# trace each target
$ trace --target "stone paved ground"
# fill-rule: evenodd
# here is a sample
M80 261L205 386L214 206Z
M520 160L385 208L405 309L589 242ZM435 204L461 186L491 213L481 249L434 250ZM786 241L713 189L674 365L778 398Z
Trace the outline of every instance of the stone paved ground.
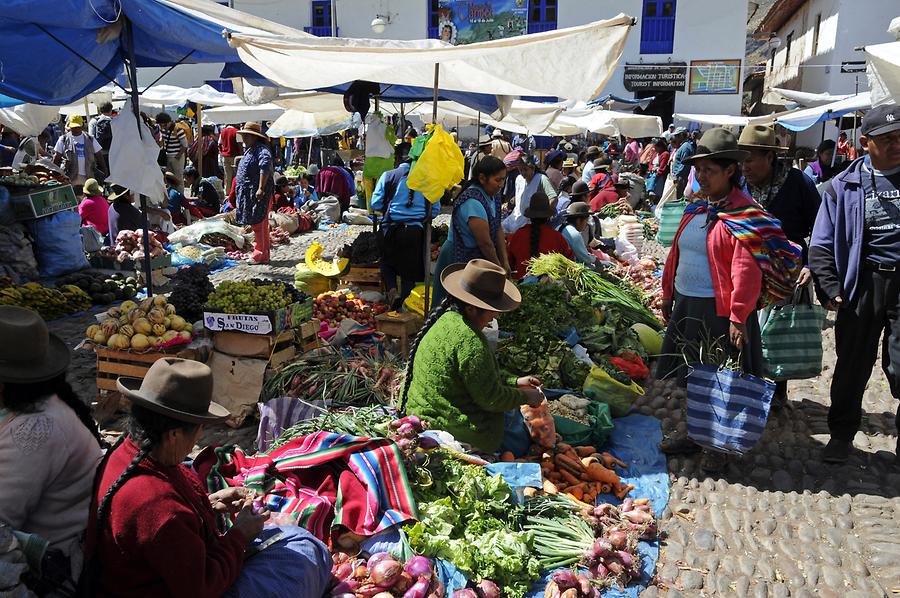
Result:
M826 420L834 341L831 327L825 333L826 369L821 377L791 383L789 407L772 418L759 445L749 454L732 459L724 474L708 476L699 470L698 456L682 456L668 459L672 495L661 526L666 536L657 570L657 584L642 593L642 597L716 596L861 598L887 596L900 590L900 470L892 465L897 438L893 420L897 403L891 396L882 372L875 371L865 396L863 429L854 440L857 450L848 464L839 467L823 465L819 455L828 437ZM243 265L215 275L214 280L266 277L293 280L293 269L310 242L317 239L333 251L366 227L355 227L349 231L316 232L293 238L290 245L275 247L270 266ZM660 418L666 431L684 425L679 404L683 392L661 382L650 382L645 396L636 406L639 412ZM70 378L83 398L95 395L93 353L83 350L75 355ZM249 446L257 431L252 422L241 429L209 429L200 444L227 441ZM74 348L91 318L90 314L53 322L50 326ZM106 426L109 433L121 430L121 418Z

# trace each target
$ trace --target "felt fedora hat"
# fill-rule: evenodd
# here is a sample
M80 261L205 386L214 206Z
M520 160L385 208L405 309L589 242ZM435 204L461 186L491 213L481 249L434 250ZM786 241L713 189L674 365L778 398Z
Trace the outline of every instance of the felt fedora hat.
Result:
M738 145L740 149L774 151L778 152L787 150L788 148L778 145L774 128L769 126L761 125L747 125L742 131L738 140Z
M262 128L260 124L256 122L246 122L242 129L239 130L238 133L244 135L248 134L257 136L265 140L270 139L262 132Z
M478 142L477 142L479 146L486 145L490 145L492 142L491 138L487 135L483 134L478 137Z
M570 217L575 217L586 216L590 215L590 207L586 202L576 201L578 202L573 202L568 205L566 211L566 215Z
M580 179L579 179L574 182L570 196L570 198L574 200L580 197L586 196L589 192L589 187L587 183Z
M172 357L167 357L154 362L143 379L120 377L117 381L117 389L134 403L148 409L176 420L192 423L215 423L225 420L230 414L226 408L212 401L213 391L213 373L209 367L200 362Z
M492 311L503 312L511 311L517 308L521 302L521 295L517 287L506 278L506 272L501 268L492 262L480 259L474 259L465 264L460 263L451 265L445 268L441 276L441 281L446 292L456 298L475 307Z
M0 305L0 383L14 383L25 384L49 380L64 372L68 367L70 360L70 351L60 338L50 333L44 320L34 311L22 307Z
M698 142L695 154L682 162L690 164L696 163L697 160L705 158L724 159L738 161L742 161L749 155L748 151L739 148L737 139L731 131L721 127L718 127L709 129L705 132Z
M557 214L550 204L549 199L545 193L541 192L537 192L532 195L529 207L524 210L524 216L527 218L552 218Z

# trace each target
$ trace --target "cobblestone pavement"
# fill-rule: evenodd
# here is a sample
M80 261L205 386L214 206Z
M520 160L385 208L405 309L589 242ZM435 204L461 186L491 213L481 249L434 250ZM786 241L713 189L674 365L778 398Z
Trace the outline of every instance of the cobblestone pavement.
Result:
M898 404L891 396L884 375L876 368L865 395L863 425L853 442L857 450L845 466L824 465L819 458L828 437L827 422L828 393L834 358L833 329L825 330L825 369L821 377L790 383L790 404L781 412L772 416L760 444L747 455L731 459L725 473L709 476L699 470L699 456L680 456L668 459L672 495L660 528L666 533L657 569L658 584L641 593L644 598L692 596L813 597L853 598L887 596L900 587L900 469L892 465L897 438L893 419ZM366 227L354 227L344 231L315 232L292 238L289 245L273 247L273 260L269 266L243 265L214 275L214 281L259 277L292 280L294 266L313 239L323 243L332 252ZM684 392L664 382L651 382L636 407L639 412L659 418L665 430L685 426L679 404ZM81 397L94 397L94 355L88 350L75 353L70 377ZM210 428L200 443L233 442L249 447L256 434L255 422L238 429ZM51 323L51 328L74 348L93 316L85 314ZM121 431L121 418L105 426L109 432Z

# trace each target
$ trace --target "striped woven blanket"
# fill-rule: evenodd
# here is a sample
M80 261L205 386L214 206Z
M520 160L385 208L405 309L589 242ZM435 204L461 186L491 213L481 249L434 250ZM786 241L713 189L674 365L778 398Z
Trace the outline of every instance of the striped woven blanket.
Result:
M364 536L371 536L392 526L418 517L416 506L398 448L392 441L342 435L322 431L296 439L268 453L249 457L237 446L207 448L194 460L194 468L206 483L210 493L231 486L245 486L265 495L266 506L274 513L280 513L279 521L284 522L286 515L327 543L333 531L341 530Z
M722 221L728 231L750 251L763 274L762 287L758 307L762 308L775 304L792 294L802 266L802 251L799 245L787 239L781 227L780 221L757 206L746 206L731 210L725 210L714 206L705 200L699 199L688 204L685 209L685 214L708 213Z

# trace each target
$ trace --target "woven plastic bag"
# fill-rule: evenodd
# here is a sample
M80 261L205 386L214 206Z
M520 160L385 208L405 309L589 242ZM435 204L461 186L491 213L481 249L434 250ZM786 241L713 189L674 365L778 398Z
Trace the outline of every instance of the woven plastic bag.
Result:
M433 134L426 144L422 153L411 169L407 182L408 189L421 192L430 202L434 203L440 200L444 193L462 180L464 175L464 157L454 139L438 125L434 125Z
M774 383L751 375L707 365L695 365L687 378L687 424L689 437L702 446L736 454L746 453L756 445L765 427L775 387Z
M776 305L769 310L768 317L761 327L762 352L766 375L775 380L793 380L817 377L822 371L823 350L822 329L826 316L825 309L812 303L809 289L805 288L796 290L791 301L783 305Z
M614 425L609 405L596 401L591 401L587 408L588 414L588 420L592 423L588 425L557 415L553 415L557 432L563 438L564 442L574 446L590 445L599 448L605 444L612 432Z
M672 201L662 205L659 210L659 228L656 237L656 242L665 247L671 246L681 221L683 213L687 203L683 201Z
M586 397L608 404L613 417L622 417L627 415L636 398L644 394L643 388L639 385L632 381L629 385L623 384L614 379L604 370L598 367L592 367L590 373L584 383L583 392Z

